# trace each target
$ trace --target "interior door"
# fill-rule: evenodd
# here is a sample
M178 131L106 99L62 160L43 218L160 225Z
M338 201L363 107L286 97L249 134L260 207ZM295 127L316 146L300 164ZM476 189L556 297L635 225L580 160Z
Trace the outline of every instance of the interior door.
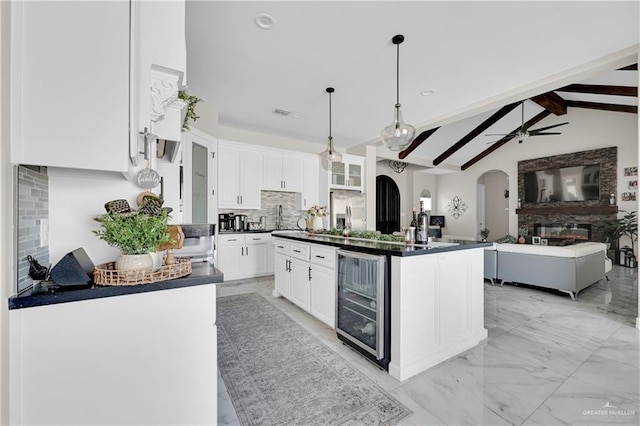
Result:
M182 152L182 168L183 186L181 192L181 197L183 209L183 223L217 223L217 195L216 184L217 180L215 170L217 144L215 138L193 129L185 134Z

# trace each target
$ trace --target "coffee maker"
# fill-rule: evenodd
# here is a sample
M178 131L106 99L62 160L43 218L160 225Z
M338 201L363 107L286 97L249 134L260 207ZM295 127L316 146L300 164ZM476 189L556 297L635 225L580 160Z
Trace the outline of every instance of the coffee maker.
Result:
M234 219L232 214L226 213L220 213L218 218L218 222L219 230L222 231L229 231L234 230Z

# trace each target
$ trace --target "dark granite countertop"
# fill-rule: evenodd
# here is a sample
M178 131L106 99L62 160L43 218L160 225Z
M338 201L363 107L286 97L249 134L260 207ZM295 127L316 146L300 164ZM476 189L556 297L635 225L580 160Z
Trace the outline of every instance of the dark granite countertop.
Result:
M291 231L293 232L279 231L272 236L289 239L338 247L348 250L374 254L379 254L397 256L412 256L423 255L490 246L492 243L486 242L438 239L427 245L396 243L382 241L340 237L330 235Z
M223 282L224 274L213 265L205 262L192 264L192 273L185 277L148 284L144 284L129 286L99 286L95 285L88 288L58 290L54 284L44 282L38 283L31 289L19 295L14 295L8 299L9 309L18 309L101 298L156 291L179 288Z

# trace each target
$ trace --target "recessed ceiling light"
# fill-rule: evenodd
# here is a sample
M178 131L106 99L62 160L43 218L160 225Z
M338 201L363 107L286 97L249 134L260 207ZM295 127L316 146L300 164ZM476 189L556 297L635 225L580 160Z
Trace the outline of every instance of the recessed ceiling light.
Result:
M266 30L271 29L275 22L274 18L270 15L266 13L260 13L255 16L254 21L257 27L261 28Z
M427 96L431 95L436 91L432 89L427 89L429 90L424 90L419 93L423 96Z

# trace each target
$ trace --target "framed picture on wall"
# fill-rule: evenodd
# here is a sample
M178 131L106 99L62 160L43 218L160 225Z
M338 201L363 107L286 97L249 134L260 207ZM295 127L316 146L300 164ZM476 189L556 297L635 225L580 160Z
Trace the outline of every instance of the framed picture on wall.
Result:
M637 190L637 180L629 180L628 183L628 189L631 190Z
M623 192L622 195L622 201L635 201L636 199L636 193L634 192Z
M634 167L628 167L624 168L624 175L627 176L637 176L637 166L632 166Z

